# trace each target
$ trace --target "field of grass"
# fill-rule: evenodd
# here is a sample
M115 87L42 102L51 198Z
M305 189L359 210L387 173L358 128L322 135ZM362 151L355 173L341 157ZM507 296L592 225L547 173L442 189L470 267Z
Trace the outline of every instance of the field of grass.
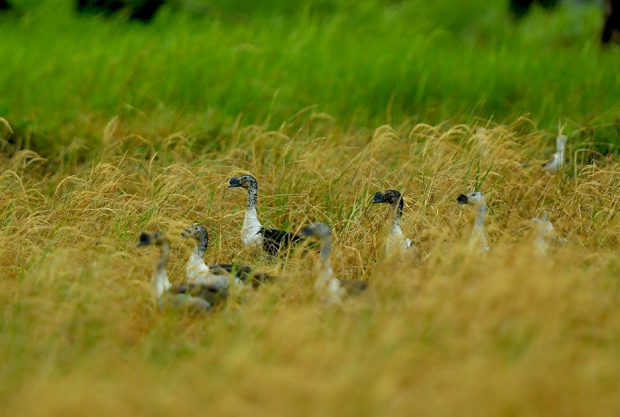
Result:
M613 48L603 51L596 44L601 16L595 7L567 7L550 16L538 10L518 27L505 14L504 2L462 1L324 1L308 3L226 0L207 18L167 7L151 26L97 18L75 18L68 2L21 0L22 15L0 18L0 137L0 414L25 416L72 415L225 415L448 416L617 415L620 411L620 257L618 122L620 103L619 52ZM281 276L281 281L232 300L206 319L158 313L153 305L149 284L157 253L135 247L141 230L167 232L172 244L170 280L181 283L191 244L180 237L181 229L197 221L212 233L207 263L239 259ZM281 262L244 252L239 236L245 205L245 193L226 189L227 179L244 171L254 174L260 183L259 216L265 225L297 230L309 222L324 221L333 228L333 267L338 277L362 279L371 284L367 293L338 307L319 304L311 292L317 255L295 255ZM404 230L421 250L420 263L398 267L383 261L384 238L391 215L388 208L370 204L374 192L392 187L405 195ZM467 242L473 221L472 209L455 205L457 195L477 188L487 194L490 253L482 259L469 251ZM565 244L552 249L546 258L535 257L530 220L546 210ZM569 136L566 170L553 178L539 168L552 152L559 124ZM488 129L482 153L475 132L480 125Z

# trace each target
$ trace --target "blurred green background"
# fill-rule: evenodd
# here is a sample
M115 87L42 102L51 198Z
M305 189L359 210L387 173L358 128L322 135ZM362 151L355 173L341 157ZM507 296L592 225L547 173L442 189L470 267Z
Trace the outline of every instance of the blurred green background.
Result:
M12 0L21 13L0 17L0 115L8 119L17 133L29 129L28 144L39 151L80 138L95 145L107 121L117 115L135 126L171 131L192 130L214 138L235 124L260 124L272 128L320 113L329 114L340 128L373 127L387 123L470 123L479 118L507 124L526 114L539 128L557 131L559 120L575 128L591 127L590 133L609 143L617 143L617 120L620 113L620 55L616 47L604 50L598 45L603 13L596 5L565 4L551 14L538 9L520 23L509 17L507 1L454 0L324 0L295 2L288 0L225 0L209 3L208 13L198 12L200 3L177 0L163 7L151 24L125 21L122 17L78 16L71 0Z

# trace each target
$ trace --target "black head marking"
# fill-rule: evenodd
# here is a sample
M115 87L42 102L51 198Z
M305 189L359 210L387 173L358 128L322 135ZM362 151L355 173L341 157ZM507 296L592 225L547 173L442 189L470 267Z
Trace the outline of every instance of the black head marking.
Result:
M234 177L230 178L228 188L241 188L248 189L253 188L258 189L257 180L253 176L249 175L244 175L240 177Z
M141 232L140 236L139 241L136 246L138 247L150 245L153 243L152 237L149 233L145 232Z

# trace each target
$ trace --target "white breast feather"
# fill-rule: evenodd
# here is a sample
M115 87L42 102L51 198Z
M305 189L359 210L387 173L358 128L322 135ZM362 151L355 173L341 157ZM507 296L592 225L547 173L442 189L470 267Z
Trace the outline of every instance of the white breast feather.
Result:
M229 284L229 280L227 275L223 275L213 274L202 258L200 258L197 254L193 253L191 256L186 269L186 276L189 283L200 284L217 285L223 288L227 288Z
M241 238L244 246L258 246L262 245L263 241L263 236L260 232L262 225L259 221L257 217L256 209L252 209L246 211L241 233Z

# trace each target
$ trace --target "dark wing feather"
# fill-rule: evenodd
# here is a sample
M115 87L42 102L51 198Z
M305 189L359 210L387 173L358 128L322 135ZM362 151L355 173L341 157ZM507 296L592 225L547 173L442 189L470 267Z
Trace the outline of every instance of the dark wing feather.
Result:
M293 245L303 240L304 238L294 233L276 229L261 228L260 233L264 236L263 247L266 252L274 256L276 256L281 249L288 249Z
M223 302L228 297L228 293L227 289L223 289L215 285L197 284L189 283L191 284L178 284L171 287L168 292L172 294L186 294L195 297L201 298L208 302L211 306L215 306Z
M270 283L278 279L278 277L276 276L265 273L255 273L250 277L251 279L252 287L255 288L261 285Z
M245 283L246 283L250 280L254 288L262 284L274 281L277 277L264 273L256 272L251 266L240 264L235 262L232 264L222 264L210 265L209 267L215 274L228 273Z
M216 275L222 275L228 273L228 274L232 273L232 272L234 268L234 264L215 264L213 265L209 265L208 267L210 271L211 272Z
M217 264L209 266L210 271L217 275L229 274L244 281L249 277L253 270L250 266L240 264L236 262L231 263L233 264Z
M344 279L345 280L340 280L340 284L342 288L344 288L347 294L353 296L360 294L365 291L368 287L368 283L366 282L356 280Z

